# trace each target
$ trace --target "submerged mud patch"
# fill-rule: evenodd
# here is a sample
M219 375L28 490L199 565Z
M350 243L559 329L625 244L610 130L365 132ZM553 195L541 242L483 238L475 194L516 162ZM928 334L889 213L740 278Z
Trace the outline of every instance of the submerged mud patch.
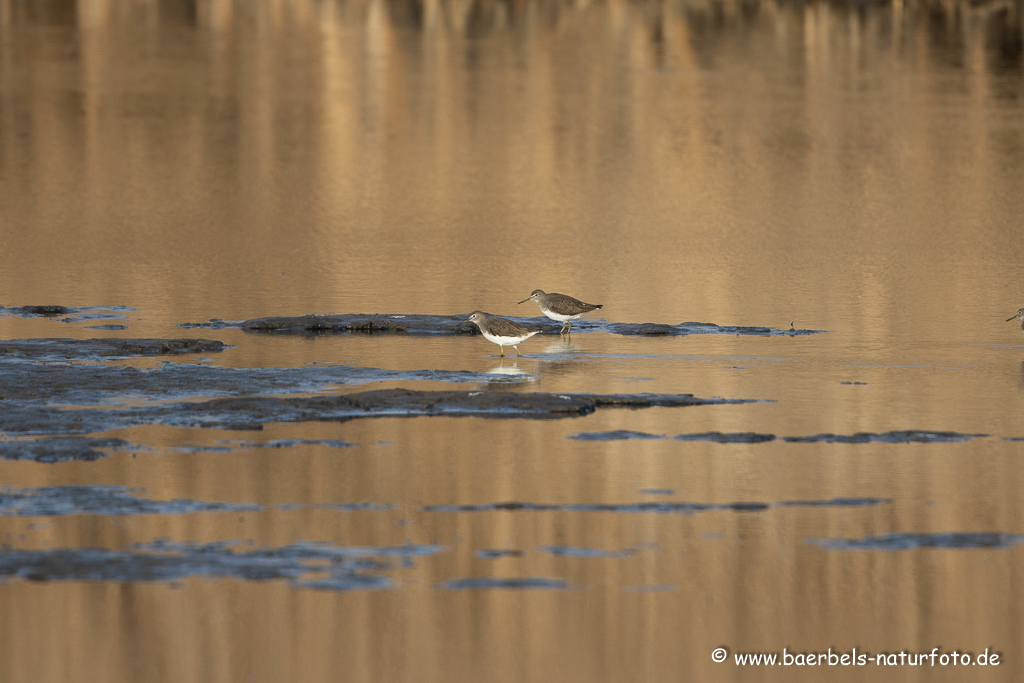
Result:
M1024 535L995 532L955 532L953 533L922 534L916 533L895 533L858 539L850 538L836 538L808 539L808 542L829 550L907 550L920 548L961 549L1007 548L1024 542Z
M0 414L0 430L10 433L34 434L91 433L147 424L161 424L173 426L259 430L266 422L341 422L359 418L429 416L551 419L587 415L601 408L620 408L675 407L746 403L752 401L741 399L698 398L690 394L561 394L488 391L418 391L403 389L389 389L350 394L282 398L266 396L249 396L106 410L64 409L27 402L10 402Z
M808 436L785 436L781 437L771 434L749 432L731 433L711 432L688 434L680 434L673 437L626 430L616 430L604 432L582 432L565 438L587 441L608 441L634 439L650 440L669 439L683 441L705 441L719 443L760 443L769 442L779 439L786 442L795 443L949 443L968 441L977 438L986 438L989 434L965 434L954 432L940 432L921 430L899 430L882 433L859 432L851 435L827 434L820 434Z
M776 438L775 435L749 432L731 433L723 433L715 431L711 432L688 434L681 434L674 437L674 440L689 441L708 441L718 443L758 443L772 441Z
M801 436L781 437L784 441L796 443L822 442L829 443L867 443L872 442L895 443L963 442L978 438L986 438L989 434L968 434L944 431L910 430L896 430L882 433L859 432L851 435L823 434L808 436Z
M308 507L315 509L326 509L344 511L377 511L397 509L399 506L395 504L364 503L329 503L313 504Z
M166 449L158 449L186 453L229 453L246 449L263 448L288 449L303 446L321 446L329 448L343 448L356 447L361 444L340 440L284 439L272 440L274 441L261 442L246 440L217 440L215 445L173 446Z
M313 393L335 386L390 381L486 382L492 378L488 374L463 371L426 370L398 371L340 365L291 368L227 368L197 364L165 363L154 369L145 370L123 365L112 366L85 364L5 363L0 353L0 400L11 400L89 405L111 402L123 397L140 398L156 401L198 396L208 397L258 394Z
M215 399L207 402L178 404L174 411L160 416L162 423L194 426L233 427L266 422L339 421L371 417L442 416L454 417L465 416L538 419L572 417L590 414L599 408L622 407L628 408L675 407L747 402L743 400L697 398L691 394L672 395L660 394L611 395L531 393L491 391L419 391L403 389L390 389L335 396L299 398L256 397L232 399Z
M109 451L116 451L140 447L118 438L50 437L34 439L0 441L0 458L11 460L28 460L43 463L63 462L72 460L91 461L107 456Z
M661 336L676 336L706 334L715 334L767 336L798 336L825 333L821 330L801 329L782 329L760 326L723 326L712 323L690 322L685 322L674 325L655 323L644 323L640 324L626 323L607 323L600 331L624 335Z
M190 328L216 328L235 327L254 332L301 333L306 334L329 333L401 334L418 335L480 334L476 326L468 322L468 314L450 315L351 314L328 315L310 314L301 316L259 318L240 322L212 320L207 323L184 323L179 326ZM623 335L674 336L698 334L720 334L765 336L784 335L791 336L823 333L819 330L780 329L758 326L721 326L711 323L687 322L674 325L653 323L611 323L601 320L580 320L573 321L573 332L600 332ZM527 317L509 316L510 319L548 334L558 334L562 325L545 317Z
M634 439L647 440L658 440L667 438L663 435L658 435L628 430L611 430L613 431L593 432L582 432L565 438L577 440L590 441L609 441Z
M105 360L141 356L217 352L232 347L220 341L204 339L154 339L100 338L96 339L45 338L0 341L0 361L23 360L39 361L50 360Z
M773 508L804 506L837 507L856 507L889 504L893 500L878 498L835 498L830 500L810 501L783 501L774 503L754 502L738 502L719 504L680 502L643 502L623 504L542 504L515 502L507 502L472 505L445 505L423 506L423 510L429 512L453 512L510 511L556 511L589 512L652 513L678 513L687 514L709 511L759 512Z
M232 543L180 544L160 541L135 547L131 550L112 550L96 548L37 550L0 549L0 578L16 578L39 581L77 580L82 581L169 581L201 576L262 581L283 578L296 587L343 590L391 588L392 584L387 577L365 572L389 569L393 565L375 558L382 557L398 557L409 563L414 556L433 555L446 549L442 546L348 547L304 542L282 547L239 551L232 549Z
M233 443L239 448L292 448L297 446L312 445L323 446L333 448L346 448L360 445L358 444L341 440L322 440L300 439L281 439L267 442L241 441L225 443Z
M558 556L562 556L584 558L621 558L636 556L637 551L633 549L627 549L615 551L611 551L597 548L577 547L571 546L539 546L538 551L552 554Z
M258 505L236 504L178 499L167 501L156 501L134 496L141 490L118 486L95 486L75 485L17 489L0 488L0 516L56 516L89 514L94 515L181 514L199 512L223 512L256 511L263 509Z
M687 434L680 434L672 437L628 430L616 430L601 432L583 432L567 437L574 440L593 441L609 441L634 439L647 440L705 441L719 443L760 443L776 440L776 435L748 432L732 433L710 432Z
M64 322L77 322L87 320L95 320L112 319L123 320L127 319L125 313L137 311L138 309L121 306L109 306L73 307L57 305L27 305L15 307L6 307L0 306L0 317L43 317L72 316L61 321Z
M522 557L524 554L522 550L514 549L481 549L476 551L477 556L484 559L496 559L504 557Z
M497 589L544 589L567 590L574 587L563 579L555 579L540 577L529 577L527 578L471 578L455 579L439 584L441 588L452 590Z

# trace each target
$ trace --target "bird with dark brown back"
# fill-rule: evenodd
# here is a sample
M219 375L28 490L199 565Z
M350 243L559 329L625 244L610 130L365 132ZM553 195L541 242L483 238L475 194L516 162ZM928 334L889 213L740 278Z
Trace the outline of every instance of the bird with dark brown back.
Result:
M520 304L532 300L538 304L543 314L552 319L563 323L560 334L566 331L571 332L571 321L591 311L602 309L604 305L589 304L567 295L556 293L546 293L542 290L538 289L533 291L529 297L518 303Z
M499 317L490 315L481 311L476 311L469 316L468 320L476 324L485 339L499 345L499 356L503 357L503 347L507 345L513 347L519 356L522 356L517 345L542 331L528 328L514 321Z

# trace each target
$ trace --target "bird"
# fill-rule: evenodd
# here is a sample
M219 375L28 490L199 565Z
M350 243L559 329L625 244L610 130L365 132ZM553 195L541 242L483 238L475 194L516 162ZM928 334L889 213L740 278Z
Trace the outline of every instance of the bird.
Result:
M549 318L563 323L560 334L567 329L571 333L571 320L578 318L586 313L603 308L603 305L588 304L568 295L556 293L546 293L542 290L537 289L532 292L530 296L517 303L521 304L531 300L535 301L539 306L543 314Z
M476 324L485 339L499 345L499 356L503 358L503 346L511 346L516 350L518 355L523 356L518 348L518 344L541 332L541 330L533 330L511 320L487 314L481 311L474 311L467 320Z
M1022 322L1021 325L1022 332L1024 332L1024 308L1018 310L1016 314L1007 319L1006 322L1012 321L1018 318L1020 318Z

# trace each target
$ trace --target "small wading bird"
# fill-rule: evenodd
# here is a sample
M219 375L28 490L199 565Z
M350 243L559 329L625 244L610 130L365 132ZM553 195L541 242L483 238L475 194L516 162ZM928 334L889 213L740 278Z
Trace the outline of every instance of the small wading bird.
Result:
M1020 318L1022 322L1021 325L1022 332L1024 332L1024 308L1018 310L1016 314L1006 320L1006 322L1012 321L1018 318Z
M490 315L480 311L476 311L469 316L468 320L476 324L485 339L499 345L499 356L503 358L503 346L511 346L516 350L518 355L523 356L518 348L518 344L541 332L541 330L532 330L511 320Z
M585 303L573 297L557 293L547 293L538 289L533 291L529 297L518 303L521 304L533 299L538 304L542 313L549 318L563 323L560 334L567 330L571 333L571 321L589 312L603 308L603 305L597 305Z

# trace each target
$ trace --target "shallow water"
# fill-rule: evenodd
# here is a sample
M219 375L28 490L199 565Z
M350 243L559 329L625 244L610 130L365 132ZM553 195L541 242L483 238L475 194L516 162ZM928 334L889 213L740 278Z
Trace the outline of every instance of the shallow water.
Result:
M0 0L0 339L206 338L231 348L172 356L0 358L0 393L8 405L126 413L231 395L323 396L380 389L571 394L690 394L756 402L679 407L609 408L563 419L427 416L259 423L263 429L210 429L158 420L89 433L5 430L0 471L0 681L391 681L964 680L953 665L739 667L732 655L750 652L1000 652L998 666L971 666L971 680L1021 679L1022 601L1024 336L1008 317L1021 306L1024 163L1024 6L1019 3L554 2L182 0L137 3ZM569 336L536 335L510 358L477 335L259 333L232 326L256 317L347 314L539 316L535 303L515 304L537 287L604 304ZM688 323L821 331L817 334L644 336L615 333L614 323ZM25 368L49 377L66 367L67 391L46 398ZM72 307L57 316L20 315L28 304ZM156 373L99 389L99 378L139 376L117 365Z

